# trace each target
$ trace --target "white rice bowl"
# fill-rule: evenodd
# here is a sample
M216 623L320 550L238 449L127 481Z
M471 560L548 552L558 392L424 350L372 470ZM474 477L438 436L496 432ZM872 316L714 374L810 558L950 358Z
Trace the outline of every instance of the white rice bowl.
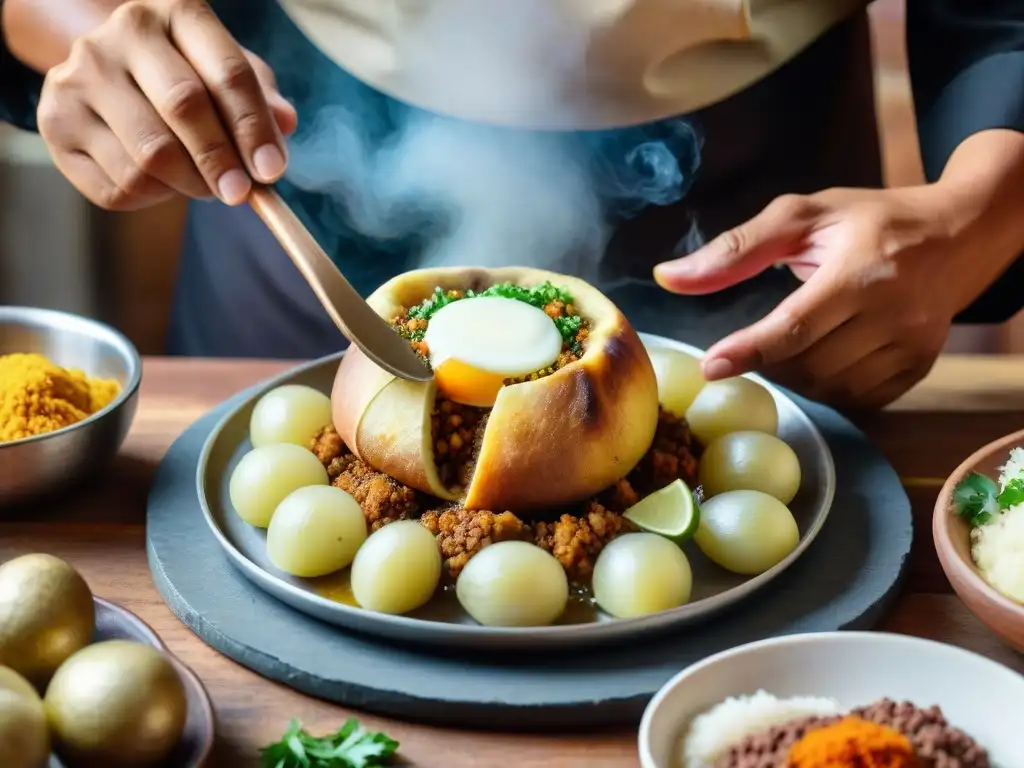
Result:
M713 768L714 764L727 753L729 748L751 735L809 716L828 716L841 714L844 710L836 699L813 697L795 697L780 699L761 689L752 695L731 697L694 718L684 736L680 751L682 768Z

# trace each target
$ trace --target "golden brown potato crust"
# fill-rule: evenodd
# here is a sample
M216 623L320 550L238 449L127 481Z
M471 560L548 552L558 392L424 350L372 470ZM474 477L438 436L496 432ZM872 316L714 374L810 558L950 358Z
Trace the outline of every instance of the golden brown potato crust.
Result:
M335 425L342 439L364 462L410 487L447 501L461 501L468 509L542 511L585 500L631 472L652 443L658 414L657 384L651 361L636 332L613 303L591 285L572 277L529 268L483 269L453 268L408 272L386 283L367 299L377 313L389 320L430 295L435 288L480 290L503 281L530 287L549 281L573 296L576 310L590 322L584 357L543 378L503 387L489 416L472 478L464 496L444 486L437 473L430 427L436 392L434 384L410 383L386 374L356 348L346 353L340 365L332 395Z

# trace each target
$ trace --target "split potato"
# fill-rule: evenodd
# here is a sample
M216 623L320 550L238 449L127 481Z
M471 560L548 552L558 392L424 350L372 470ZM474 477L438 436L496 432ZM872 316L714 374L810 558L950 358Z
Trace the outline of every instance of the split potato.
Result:
M430 296L436 288L481 290L503 282L532 288L547 281L570 294L578 313L590 322L590 331L583 356L545 377L501 388L487 421L470 481L463 494L442 484L436 467L431 429L431 417L437 393L436 384L402 380L383 370L356 348L348 349L338 369L332 395L334 425L347 446L367 464L408 486L441 499L463 502L469 508L527 511L553 508L592 496L628 474L651 445L658 419L658 386L651 360L635 330L616 306L593 286L576 278L530 268L512 267L503 269L445 268L412 271L398 276L381 286L368 299L373 310L389 321Z

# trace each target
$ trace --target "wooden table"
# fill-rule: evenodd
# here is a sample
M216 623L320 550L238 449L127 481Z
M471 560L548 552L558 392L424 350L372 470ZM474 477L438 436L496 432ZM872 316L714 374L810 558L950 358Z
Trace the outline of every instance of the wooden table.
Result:
M64 558L79 568L97 594L123 604L152 625L180 658L200 675L212 695L218 715L219 741L214 765L232 768L258 765L257 747L277 739L291 717L300 717L315 733L335 728L349 713L264 680L209 649L168 611L151 581L144 548L145 505L150 479L164 451L189 424L226 397L287 367L277 362L172 360L146 359L140 407L134 427L114 468L93 489L52 508L18 512L0 522L0 561L29 552L45 551ZM906 481L915 512L917 536L908 584L882 629L934 638L975 650L1023 672L1024 659L1002 646L963 606L951 592L931 545L930 522L932 505L941 481L975 448L1024 424L1024 358L981 358L951 357L942 359L926 382L893 408L862 420L862 427L885 452ZM396 723L363 716L366 725L386 731L401 742L401 752L410 765L453 768L530 767L588 768L636 766L635 732L540 738L449 731Z

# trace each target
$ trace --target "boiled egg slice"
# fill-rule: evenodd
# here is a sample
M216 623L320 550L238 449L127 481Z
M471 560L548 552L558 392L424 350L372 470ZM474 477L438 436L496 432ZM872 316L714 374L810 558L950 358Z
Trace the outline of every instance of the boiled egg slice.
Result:
M555 323L543 310L514 299L487 296L462 299L444 306L431 317L424 336L436 383L441 393L455 402L478 407L489 407L493 405L505 379L524 376L555 364L564 342Z

